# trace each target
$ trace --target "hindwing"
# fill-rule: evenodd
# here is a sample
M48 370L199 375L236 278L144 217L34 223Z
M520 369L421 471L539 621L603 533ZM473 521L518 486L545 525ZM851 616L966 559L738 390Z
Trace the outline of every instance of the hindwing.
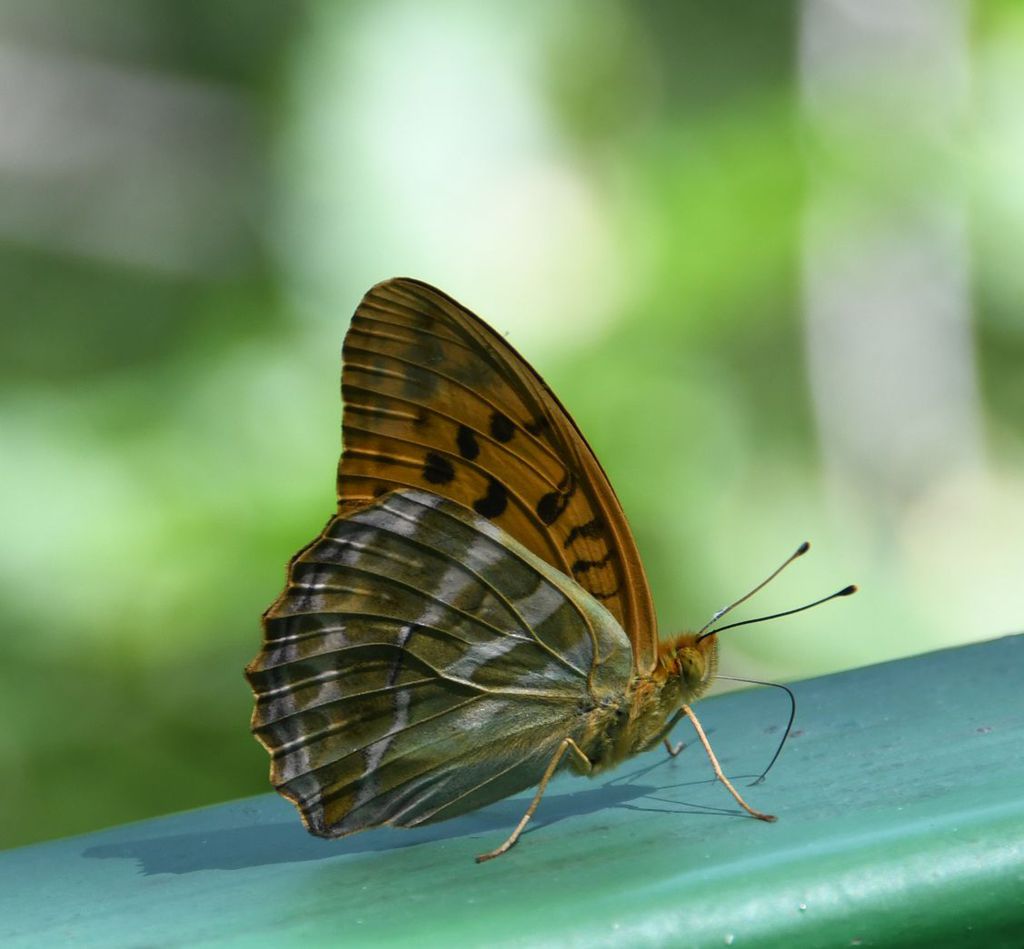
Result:
M245 671L257 698L252 730L272 755L271 782L295 804L311 832L333 837L385 823L406 826L444 819L487 804L536 783L561 739L578 736L587 710L625 693L632 671L631 645L615 618L597 601L486 518L458 504L421 490L393 491L347 517L334 517L318 538L291 561L287 589L264 616L265 647Z

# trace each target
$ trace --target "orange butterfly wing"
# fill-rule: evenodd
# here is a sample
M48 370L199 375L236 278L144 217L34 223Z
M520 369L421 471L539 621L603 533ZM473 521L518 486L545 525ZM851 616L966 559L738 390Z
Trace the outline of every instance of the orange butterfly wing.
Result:
M658 638L655 614L645 573L624 513L601 466L575 423L537 373L508 343L471 312L435 288L416 280L397 278L374 286L357 308L343 347L343 449L338 474L339 512L361 506L388 491L404 487L421 488L456 501L495 522L536 555L575 580L617 617L631 643L636 671L646 674L654 667Z

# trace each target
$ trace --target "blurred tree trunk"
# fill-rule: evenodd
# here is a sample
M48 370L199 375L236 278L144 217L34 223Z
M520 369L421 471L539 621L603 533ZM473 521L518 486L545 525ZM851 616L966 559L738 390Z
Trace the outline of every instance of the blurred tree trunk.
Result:
M958 0L804 0L800 25L800 65L810 176L804 236L804 274L809 370L821 440L832 482L870 500L883 520L947 479L977 467L981 456L980 413L971 322L966 193L955 147L967 120L969 81L969 5Z

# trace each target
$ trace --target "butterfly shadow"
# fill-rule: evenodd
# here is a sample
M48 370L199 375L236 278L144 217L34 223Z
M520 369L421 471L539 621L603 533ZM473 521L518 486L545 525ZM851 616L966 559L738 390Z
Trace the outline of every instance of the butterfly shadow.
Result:
M137 861L142 875L185 874L205 870L231 871L271 865L327 860L364 853L396 851L438 841L493 834L499 837L508 833L522 815L527 802L521 797L507 800L442 824L396 831L384 827L336 840L327 840L307 834L298 820L140 838L87 847L81 855L89 859L128 859ZM664 797L664 791L707 784L706 779L670 784L641 784L641 780L668 762L664 760L612 777L598 786L590 786L566 793L545 795L529 834L571 818L616 809L727 816L738 812Z
M395 851L443 840L507 833L521 816L526 805L520 798L506 801L442 824L396 831L384 827L336 840L323 839L308 834L297 820L282 822L133 839L88 847L81 854L90 859L129 859L137 861L142 875L184 874L205 870L237 870L270 865L326 860L369 852ZM622 785L617 787L590 789L575 793L552 795L543 801L544 825L550 825L569 817L621 805L657 790L653 787Z
M638 784L638 780L674 764L671 758L661 758L651 763L609 778L598 792L606 797L624 792L619 800L606 800L599 806L590 806L581 799L596 792L586 790L572 794L558 796L567 812L563 814L551 814L547 808L548 802L546 798L538 811L537 818L523 836L543 829L569 816L579 816L612 807L635 811L696 816L731 817L748 817L743 811L734 807L712 805L661 795L665 793L687 788L705 788L719 784L715 778L705 778L652 785ZM660 807L648 806L637 802L642 799L664 805ZM757 777L749 774L732 776L731 780Z

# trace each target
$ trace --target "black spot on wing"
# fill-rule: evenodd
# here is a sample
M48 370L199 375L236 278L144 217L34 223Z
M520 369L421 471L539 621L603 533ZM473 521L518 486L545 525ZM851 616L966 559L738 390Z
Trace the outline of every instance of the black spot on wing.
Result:
M593 539L600 536L604 529L604 523L600 517L596 517L582 525L572 527L564 542L564 547L567 548L573 544L578 538Z
M446 484L451 482L455 476L454 468L450 460L435 452L428 452L424 460L423 473L424 479L432 484Z
M539 518L547 525L553 524L563 512L576 490L576 484L570 473L567 477L568 485L568 490L556 490L543 495L536 505L536 512Z
M464 458L471 460L476 458L479 454L480 449L474 431L463 423L459 427L456 440L460 455Z
M498 441L504 443L510 441L514 437L516 429L514 423L505 415L501 411L496 411L492 413L490 420L490 429L492 436Z
M529 422L524 426L527 432L535 436L540 434L549 427L549 420L545 417L538 417Z
M507 506L508 500L508 492L504 485L492 477L489 477L487 492L483 497L474 501L473 508L480 515L489 518L494 518L503 513Z
M615 550L610 550L604 557L599 560L578 559L571 565L571 572L575 577L590 570L596 567L598 568L606 566L613 558L615 554Z

